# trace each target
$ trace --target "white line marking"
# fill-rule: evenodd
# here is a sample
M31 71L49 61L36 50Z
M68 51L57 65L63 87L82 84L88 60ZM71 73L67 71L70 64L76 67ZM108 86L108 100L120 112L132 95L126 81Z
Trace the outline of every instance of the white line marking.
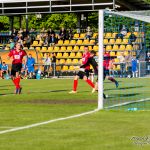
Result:
M0 131L0 134L3 134L16 131L27 129L34 127L35 127L47 124L59 121L66 120L79 117L94 113L95 112L99 111L100 110L96 109L95 110L87 112L86 112L79 114L66 117L62 118L58 118L56 119L50 120L43 122L33 124L24 126L11 129L8 130Z
M112 108L116 107L123 106L134 103L138 103L146 101L149 101L150 99L150 98L148 98L139 100L134 101L126 102L118 104L113 105L111 106L105 107L105 109Z
M4 126L0 126L0 128L17 128L15 127L10 127Z

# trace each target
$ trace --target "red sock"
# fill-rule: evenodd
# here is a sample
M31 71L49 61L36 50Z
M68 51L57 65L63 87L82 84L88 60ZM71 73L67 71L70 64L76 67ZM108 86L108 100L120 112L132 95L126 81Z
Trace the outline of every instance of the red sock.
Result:
M73 91L76 91L77 90L78 80L74 80L73 89Z
M93 89L95 86L91 80L87 79L86 81Z
M117 82L116 81L114 78L110 77L107 77L109 78L107 79L113 82Z
M13 80L13 81L17 89L20 88L20 77L18 77Z

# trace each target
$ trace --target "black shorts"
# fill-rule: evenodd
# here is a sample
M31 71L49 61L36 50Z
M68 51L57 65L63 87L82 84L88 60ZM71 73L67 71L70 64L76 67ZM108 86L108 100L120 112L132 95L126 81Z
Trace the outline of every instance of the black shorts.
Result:
M86 70L83 72L84 71L80 71L76 74L78 75L80 79L84 79L83 78L85 75L88 79L89 75L89 70Z
M20 73L22 68L22 64L20 63L18 64L12 64L11 75L14 76L15 76L17 71L18 72Z

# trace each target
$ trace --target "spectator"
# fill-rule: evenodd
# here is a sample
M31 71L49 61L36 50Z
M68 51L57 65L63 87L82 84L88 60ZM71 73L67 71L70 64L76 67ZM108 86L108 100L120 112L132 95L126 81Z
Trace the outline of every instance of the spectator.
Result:
M10 39L10 50L14 49L15 45L15 43L13 39Z
M1 75L0 75L4 80L4 74L8 75L8 66L4 61L1 67Z
M139 32L139 26L140 24L138 20L135 21L134 30L135 32Z
M125 72L126 74L126 66L125 59L124 52L121 52L121 54L122 55L118 56L119 61L120 61L121 74L120 78L121 76L122 78L126 76Z
M46 54L46 58L44 60L44 75L48 76L47 75L51 66L51 59L49 58L49 54Z
M70 28L68 32L68 38L70 41L73 37L73 30Z
M51 58L52 62L52 66L53 74L55 77L56 71L56 57L54 53L52 53L52 57Z
M125 36L126 36L128 31L126 27L125 26L124 24L121 29L120 33L116 34L116 38L115 36L116 39L119 38L123 39L124 37Z
M131 44L135 44L133 43L135 42L137 37L136 37L134 33L130 33L132 34L129 36L129 42L127 43Z
M44 46L48 46L50 41L50 39L48 35L48 33L46 33L44 39L44 44L43 42Z
M92 35L92 31L90 27L88 26L86 30L86 39L89 39L89 41Z
M55 45L57 42L57 37L56 39L55 34L52 34L49 41L50 43L50 45Z
M34 74L34 70L35 60L32 56L32 54L29 54L26 65L27 65L28 75L29 73L29 78L32 78Z
M132 59L131 52L128 52L130 53L126 56L125 57L126 66L127 70L127 75L130 79L132 76L132 68L131 63Z
M150 72L150 52L148 52L147 55L146 59L147 63L147 70L149 74Z
M12 34L13 37L16 37L18 33L18 32L14 27Z
M110 77L114 77L114 59L110 59L108 68L109 70L109 75Z
M47 32L49 37L52 36L53 33L55 37L55 33L50 27Z
M32 41L31 37L28 35L25 39L25 43L27 44L25 44L28 48L29 49Z
M135 56L132 58L132 63L131 61L132 65L132 77L138 77L138 71L137 66L138 68L138 62Z
M59 39L64 40L66 40L66 32L65 28L62 27L59 33Z

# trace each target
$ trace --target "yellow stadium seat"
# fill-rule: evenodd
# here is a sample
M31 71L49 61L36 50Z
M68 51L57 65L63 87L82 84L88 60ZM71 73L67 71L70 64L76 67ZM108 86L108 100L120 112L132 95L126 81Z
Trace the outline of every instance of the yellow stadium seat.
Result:
M112 46L111 45L107 45L106 47L106 51L108 51L112 50Z
M69 66L69 70L68 68L69 71L74 71L74 66Z
M62 64L66 63L65 62L65 59L60 59L59 63Z
M113 52L110 52L110 56L116 56L115 52L111 51Z
M79 51L76 55L76 57L82 58L80 57L82 57L82 53L80 52Z
M67 57L65 58L69 57L68 53L64 53L63 56L63 57Z
M73 59L72 63L74 64L78 64L79 63L78 59Z
M118 33L114 32L113 34L112 32L112 38L115 38Z
M53 47L48 47L48 51L53 51Z
M47 51L47 47L42 47L41 51Z
M113 45L112 51L113 50L119 50L119 49L118 45Z
M120 70L120 65L117 65L116 68L116 70Z
M60 48L56 46L55 48L54 46L54 51L59 51Z
M75 33L77 34L74 34L74 38L79 38L79 34Z
M90 40L90 44L92 44L92 46L95 42L95 40Z
M69 45L69 40L65 40L64 43L64 45Z
M108 39L104 39L103 41L106 46L108 43Z
M115 58L114 61L115 63L119 63L119 59L117 58Z
M79 46L74 46L74 49L72 50L77 51L79 50Z
M80 46L80 50L83 51L84 50L84 46Z
M66 62L66 64L71 64L72 62L72 60L71 59L67 59Z
M61 50L60 48L61 51L66 51L66 47L65 46L61 46Z
M68 71L68 66L63 66L62 71Z
M36 51L40 51L41 49L41 47L36 47Z
M112 37L112 33L106 33L105 37L107 38L111 38Z
M128 51L125 51L124 54L126 56L130 55L129 54Z
M59 64L59 60L57 58L56 60L56 64Z
M133 49L132 45L127 45L125 50L133 50Z
M57 44L60 45L62 45L63 44L63 40L59 40Z
M78 40L76 44L78 45L82 45L82 40Z
M86 38L83 42L83 44L87 45L88 43L89 45L89 40L87 39Z
M94 47L93 45L93 50L98 51L98 49L99 49L97 45L95 45Z
M121 52L117 52L116 56L121 56Z
M120 45L119 51L120 50L125 50L125 45Z
M67 49L67 51L72 51L72 46L68 46Z
M138 32L134 32L133 34L137 37L138 37L140 33Z
M85 33L81 33L80 36L80 38L85 38L86 33L85 35Z
M122 44L128 44L128 39L124 38L126 39L123 39Z
M121 44L122 43L122 39L116 39L115 44Z
M109 42L109 44L114 44L115 43L115 39L110 39Z
M56 71L61 71L61 66L56 66Z
M68 57L73 57L74 58L75 57L75 53L73 52L69 54L71 55Z
M70 45L75 45L76 43L76 41L75 40L71 40L70 43Z
M93 48L92 47L92 46L88 46L90 52Z
M92 38L96 38L98 35L98 33L94 33L92 37Z
M42 46L44 42L41 40L37 46Z
M38 41L33 41L33 44L30 46L38 46Z
M131 32L128 32L126 36L123 38L129 38L129 37L131 34Z
M142 42L142 38L137 38L135 42L140 43Z
M62 57L62 53L57 53L57 56L55 56L59 58Z

